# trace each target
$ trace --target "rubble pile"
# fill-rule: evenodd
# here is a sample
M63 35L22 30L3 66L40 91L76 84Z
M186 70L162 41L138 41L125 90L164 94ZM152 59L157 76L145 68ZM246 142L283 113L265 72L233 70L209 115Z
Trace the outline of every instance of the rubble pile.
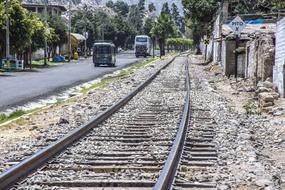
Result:
M259 82L256 90L256 83L247 79L237 79L233 78L227 79L221 76L217 77L215 71L202 69L206 67L192 63L191 70L192 106L199 107L205 106L203 109L209 109L213 115L217 124L215 141L219 147L218 154L218 168L216 176L217 189L230 190L230 189L239 190L281 190L285 189L285 151L283 151L285 147L285 120L270 115L250 114L239 112L236 98L240 102L245 103L246 99L251 97L257 99L260 94L261 98L260 102L264 105L269 104L279 104L280 99L276 100L279 96L273 89L272 83L269 79L264 82ZM218 90L215 91L208 88L209 81L213 81ZM271 105L273 114L276 108ZM197 174L196 178L201 177ZM246 91L252 91L250 94ZM255 104L260 101L254 101ZM198 61L191 61L195 63ZM257 95L255 96L255 90Z
M259 105L262 111L272 114L273 112L273 108L275 100L278 100L280 96L277 92L275 92L273 88L273 83L269 80L271 79L268 79L264 82L260 82L257 84L256 97L258 97L259 103Z

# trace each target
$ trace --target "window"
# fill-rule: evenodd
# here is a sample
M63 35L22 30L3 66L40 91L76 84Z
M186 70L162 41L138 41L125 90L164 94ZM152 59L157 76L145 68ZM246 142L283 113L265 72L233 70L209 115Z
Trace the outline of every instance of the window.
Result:
M109 46L95 46L95 53L98 55L111 54L111 47Z
M136 40L136 42L147 42L147 38L143 37L138 37Z

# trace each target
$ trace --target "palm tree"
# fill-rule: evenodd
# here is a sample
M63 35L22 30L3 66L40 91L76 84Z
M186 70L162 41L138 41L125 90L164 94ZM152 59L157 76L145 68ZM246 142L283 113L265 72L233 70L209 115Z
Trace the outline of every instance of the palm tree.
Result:
M164 56L165 54L165 48L166 40L167 38L175 36L175 35L177 32L177 30L174 23L170 17L170 16L165 14L161 14L156 20L153 27L151 31L152 36L156 38L159 44L160 50L160 56Z

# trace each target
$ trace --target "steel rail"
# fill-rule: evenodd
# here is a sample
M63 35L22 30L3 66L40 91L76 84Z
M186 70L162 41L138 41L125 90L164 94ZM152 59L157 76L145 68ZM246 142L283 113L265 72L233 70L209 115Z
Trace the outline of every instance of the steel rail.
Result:
M187 58L186 71L186 86L187 94L185 99L185 103L182 117L176 137L171 149L171 151L169 154L165 164L153 189L154 190L166 190L171 189L173 184L174 184L175 176L179 162L180 162L182 156L183 148L185 142L187 131L188 123L190 116L190 85L189 66L189 62Z
M164 69L170 65L178 56L175 56L167 63L151 76L143 83L139 86L133 91L125 97L102 113L98 115L91 121L84 125L80 127L75 129L65 136L43 149L37 152L28 158L4 172L0 174L0 190L8 189L19 181L43 165L52 158L57 155L69 146L80 139L92 129L96 127L108 118L125 105L136 95L155 79L161 72Z

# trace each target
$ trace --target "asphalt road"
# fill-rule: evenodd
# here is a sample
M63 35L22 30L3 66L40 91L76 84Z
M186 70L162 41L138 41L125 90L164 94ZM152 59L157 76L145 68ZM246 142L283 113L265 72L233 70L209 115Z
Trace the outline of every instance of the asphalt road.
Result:
M0 76L0 111L8 108L14 106L23 104L29 101L34 100L41 97L46 97L53 94L57 93L68 88L79 84L88 81L95 79L105 74L110 73L114 71L143 60L143 58L136 58L133 52L129 52L131 51L117 55L117 62L115 68L102 66L100 67L94 67L92 62L92 58L82 60L78 63L69 63L54 67L42 69L39 69L35 72L29 72L13 73L9 76Z

